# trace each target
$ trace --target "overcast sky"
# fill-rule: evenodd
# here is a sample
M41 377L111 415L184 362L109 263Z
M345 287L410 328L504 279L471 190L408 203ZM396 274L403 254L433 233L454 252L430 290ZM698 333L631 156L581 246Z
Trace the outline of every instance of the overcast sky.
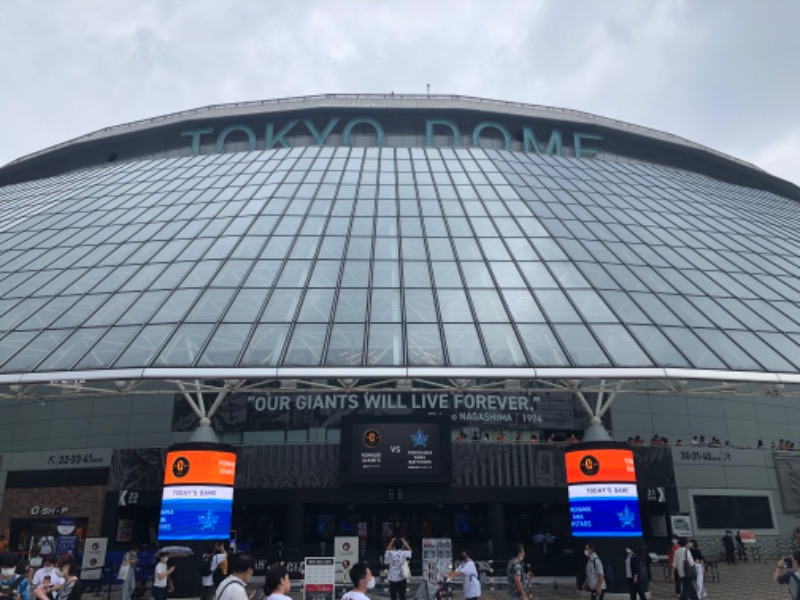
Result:
M424 93L429 82L433 93L470 95L577 109L676 134L755 164L772 173L800 184L800 34L800 0L550 0L381 0L365 1L329 0L195 0L177 1L0 0L0 164L104 127L211 104L333 92Z

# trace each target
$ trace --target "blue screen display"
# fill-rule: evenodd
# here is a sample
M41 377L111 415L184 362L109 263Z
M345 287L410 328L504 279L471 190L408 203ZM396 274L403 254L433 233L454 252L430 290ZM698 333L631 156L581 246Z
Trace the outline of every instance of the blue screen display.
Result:
M227 539L230 533L233 492L232 488L209 486L172 486L164 489L158 535L158 540L214 540Z
M638 537L642 535L638 501L637 497L603 498L587 498L570 498L570 506L572 533L574 537Z

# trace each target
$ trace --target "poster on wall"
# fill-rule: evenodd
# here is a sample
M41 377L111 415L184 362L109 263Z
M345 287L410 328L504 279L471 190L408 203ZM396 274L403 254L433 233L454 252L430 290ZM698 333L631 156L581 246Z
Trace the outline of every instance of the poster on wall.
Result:
M303 591L305 600L334 600L335 580L335 559L332 557L321 557L309 558L305 558L304 583Z
M673 535L680 537L691 537L693 533L691 518L689 515L671 515L670 517L672 532Z
M335 539L335 550L334 555L336 571L336 582L340 584L347 584L351 583L349 577L350 568L359 561L359 537L351 536L337 536Z
M87 538L85 542L83 557L81 568L81 580L100 580L102 569L105 565L106 552L107 548L107 538Z
M120 518L118 520L118 524L116 540L118 542L130 542L133 538L134 519Z

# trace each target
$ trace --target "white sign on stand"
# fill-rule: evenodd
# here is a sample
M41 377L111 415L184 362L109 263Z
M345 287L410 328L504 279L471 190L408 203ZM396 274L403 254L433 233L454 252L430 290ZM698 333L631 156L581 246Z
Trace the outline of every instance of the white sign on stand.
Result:
M345 537L335 537L335 549L334 553L336 572L335 577L336 582L340 584L350 584L349 573L351 568L359 559L359 538L355 536L349 536Z
M304 585L304 600L334 600L335 580L335 559L332 557L320 557L310 558L305 558Z
M422 571L424 584L427 586L428 598L435 594L439 584L447 573L452 570L452 541L448 538L424 538L422 541Z
M86 538L84 548L81 570L81 580L97 580L101 579L102 568L105 564L108 538Z

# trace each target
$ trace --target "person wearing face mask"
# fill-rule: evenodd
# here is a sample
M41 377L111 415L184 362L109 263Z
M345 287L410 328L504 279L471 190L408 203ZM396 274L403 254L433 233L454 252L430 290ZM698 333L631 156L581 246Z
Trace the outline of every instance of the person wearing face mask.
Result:
M464 576L463 588L465 600L477 600L481 595L481 585L477 569L474 562L471 557L470 549L464 548L462 552L463 563L455 570L450 572L446 575L447 579L459 576Z
M603 564L596 552L592 544L586 543L584 550L584 554L587 558L586 569L586 577L583 589L591 593L590 600L603 600L607 585L605 581L605 573Z
M48 555L43 558L43 566L35 572L31 583L35 597L41 600L54 600L58 591L60 590L64 582L59 571L55 568L55 561L52 556Z
M366 594L367 590L373 589L376 583L369 567L366 562L358 562L350 570L350 577L354 587L353 589L342 596L342 600L370 600Z
M268 570L265 581L265 594L267 594L266 600L292 600L288 595L291 589L291 582L288 571L284 565L275 565Z
M175 566L168 567L169 554L163 551L158 553L158 564L156 565L152 593L154 600L167 600L168 594L168 581L169 577L175 570Z
M641 561L636 555L632 547L628 546L625 550L626 552L625 569L629 595L631 600L637 600L637 595L640 600L646 600L644 587L644 583L641 579L642 565Z
M16 554L10 552L6 552L0 555L0 594L20 600L30 600L30 586L27 578L16 573L16 568L18 560Z
M672 566L675 553L680 547L678 543L678 537L673 535L668 554L668 565L670 565L670 581L674 582L675 595L679 596L681 592L681 580L676 571Z
M220 583L217 589L216 596L216 600L251 600L255 593L255 589L248 594L246 587L253 575L256 561L255 556L249 553L238 553L229 557L229 567L232 573Z
M82 585L77 575L78 571L77 563L74 557L70 555L65 555L59 562L57 568L64 582L57 594L56 600L78 600L82 597L83 589Z

